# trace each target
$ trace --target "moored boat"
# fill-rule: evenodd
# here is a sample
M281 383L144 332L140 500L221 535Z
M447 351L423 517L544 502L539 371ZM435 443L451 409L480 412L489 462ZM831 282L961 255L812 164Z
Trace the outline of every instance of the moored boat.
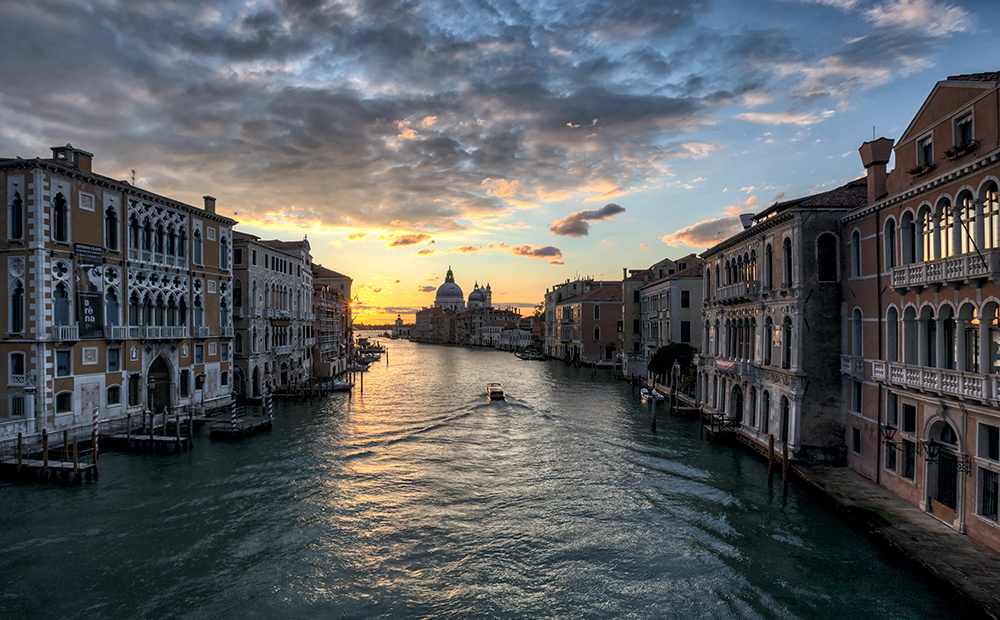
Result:
M643 401L646 402L650 400L661 401L665 399L664 395L658 392L654 389L642 388L640 391L640 396Z

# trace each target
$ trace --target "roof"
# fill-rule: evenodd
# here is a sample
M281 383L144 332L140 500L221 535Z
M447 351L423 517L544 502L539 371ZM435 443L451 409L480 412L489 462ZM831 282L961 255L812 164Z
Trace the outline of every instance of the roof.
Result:
M558 303L557 305L569 303L588 302L622 302L623 295L621 283L616 282L599 287L585 293L571 297Z
M840 187L824 192L782 202L777 202L755 216L754 221L759 222L768 216L793 208L853 208L863 206L868 203L867 188L867 177L860 177Z
M668 279L675 279L687 277L702 277L703 273L704 262L699 260L696 264L667 276Z
M241 231L233 230L233 236L234 240L245 240L252 241L259 240L259 237Z
M951 81L1000 81L1000 72L984 72L986 73L966 74L952 76L948 76L946 80Z

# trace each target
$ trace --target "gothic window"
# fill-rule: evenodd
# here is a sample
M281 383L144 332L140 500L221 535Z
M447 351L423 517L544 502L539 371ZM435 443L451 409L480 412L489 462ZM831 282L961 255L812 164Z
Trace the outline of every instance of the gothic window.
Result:
M855 230L851 236L851 273L852 277L859 277L862 275L861 254L861 244L859 231Z
M25 331L25 293L21 280L15 280L14 282L11 302L10 329L12 333L20 333Z
M225 270L229 268L228 261L228 244L225 236L220 236L219 247L219 260L220 268Z
M194 241L193 260L196 265L203 265L202 256L202 238L200 230L195 230L193 235Z
M133 214L129 219L129 247L135 249L140 249L140 228L137 216Z
M65 284L58 284L53 293L53 316L54 324L58 326L68 326L70 323L70 316L69 297Z
M53 216L52 228L54 240L65 242L69 240L68 221L68 207L65 198L62 193L57 193L53 200L52 218Z
M954 224L957 228L960 241L960 245L957 249L959 253L964 254L975 251L976 210L972 194L969 192L965 192L958 198L958 215Z
M895 220L889 218L885 223L883 239L885 250L885 255L884 262L886 271L897 266L896 251L896 231Z
M177 256L183 258L186 254L186 247L187 239L185 230L182 228L180 228L177 249Z
M153 241L153 231L152 224L148 217L144 221L142 235L142 249L148 251L152 251Z
M139 326L141 319L141 305L137 292L133 292L130 296L129 301L129 326Z
M982 247L988 249L1000 247L1000 212L998 212L997 185L991 182L987 187L984 194L983 207L984 233L984 238L982 241Z
M15 192L9 207L9 226L8 230L10 239L23 239L23 220L24 216L23 207L23 202L19 192Z
M200 296L196 296L194 300L194 326L198 327L204 325L204 317L203 310L202 301Z
M894 307L890 307L887 313L886 338L886 357L887 361L894 362L898 361L899 357L899 319L898 310Z
M105 247L110 250L118 250L118 225L117 214L114 208L109 206L105 213Z
M162 224L158 224L156 228L155 245L155 252L163 254L165 247L165 232Z
M786 316L783 323L781 338L782 338L782 367L787 369L791 367L792 347L792 321L791 317Z
M768 244L765 249L764 266L764 285L766 289L771 289L773 285L773 248L771 244Z
M108 289L105 295L105 303L106 307L105 312L105 320L107 325L111 326L115 326L119 324L119 302L118 297L114 289Z
M789 288L792 284L792 247L790 238L784 238L783 245L783 288Z

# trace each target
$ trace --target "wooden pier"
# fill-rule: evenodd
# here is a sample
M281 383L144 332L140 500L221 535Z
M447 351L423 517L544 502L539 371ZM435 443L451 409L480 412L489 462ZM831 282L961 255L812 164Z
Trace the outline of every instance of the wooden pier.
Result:
M239 440L243 438L261 433L272 428L272 423L271 419L265 416L246 416L237 418L235 427L230 420L216 422L210 428L210 440L226 440L230 441Z
M93 438L71 438L68 430L62 432L61 442L52 443L47 430L42 430L41 445L28 446L20 432L16 440L9 440L0 445L0 470L6 478L23 479L37 478L43 481L60 477L65 481L72 475L76 481L96 479L98 474L96 454L93 447Z
M100 444L107 449L130 452L141 451L171 451L175 452L186 451L193 447L193 421L191 417L184 418L176 413L172 420L167 415L153 416L143 415L141 420L133 421L131 414L124 419L110 420L101 422ZM161 418L157 424L157 417Z

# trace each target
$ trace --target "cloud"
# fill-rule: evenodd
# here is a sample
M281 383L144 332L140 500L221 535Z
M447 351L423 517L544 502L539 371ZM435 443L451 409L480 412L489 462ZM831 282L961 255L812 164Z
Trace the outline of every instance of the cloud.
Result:
M753 123L773 125L790 124L800 125L801 126L814 124L825 120L836 113L831 110L819 110L811 112L796 112L790 111L775 113L742 113L734 116L735 119Z
M436 249L430 248L424 248L417 251L415 255L421 256L425 256L432 255L436 253Z
M662 238L663 242L672 247L686 246L693 247L711 247L743 229L738 217L735 218L721 218L705 220L679 230Z
M566 264L562 261L553 260L548 262L549 265L564 265Z
M559 259L563 256L560 249L552 246L539 246L521 245L519 246L507 246L510 254L530 258L530 259L547 258Z
M420 233L415 233L413 234L402 234L383 237L381 239L390 239L386 247L406 247L419 244L432 239L431 235Z
M483 251L482 250L482 246L470 245L454 247L445 250L446 253L456 253L469 254Z
M363 238L367 237L367 233L352 233L348 235L347 239L351 241L365 239Z
M423 285L417 287L417 291L425 293L437 291L437 287L429 285Z
M550 232L555 235L563 235L575 238L589 235L589 220L599 221L612 219L615 215L625 212L624 208L614 203L609 203L600 209L575 212L565 218L552 222Z
M865 12L865 17L879 27L896 28L921 32L931 37L941 37L957 32L966 32L973 29L973 19L971 14L962 8L944 3L937 3L932 0L896 0L873 8Z

